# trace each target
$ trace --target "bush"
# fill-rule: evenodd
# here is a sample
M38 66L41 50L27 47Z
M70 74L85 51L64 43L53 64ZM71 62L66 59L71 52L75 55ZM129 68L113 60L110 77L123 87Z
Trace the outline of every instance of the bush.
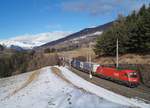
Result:
M51 48L50 50L50 48L46 48L44 51L44 53L52 53L56 52L56 49L55 48Z
M0 51L3 51L4 50L4 46L2 45L0 45Z

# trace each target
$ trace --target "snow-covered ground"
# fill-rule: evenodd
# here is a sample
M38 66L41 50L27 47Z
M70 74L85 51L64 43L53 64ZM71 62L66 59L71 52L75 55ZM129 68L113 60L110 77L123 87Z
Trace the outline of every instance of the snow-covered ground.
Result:
M53 72L52 73L51 67L46 67L36 71L23 74L7 78L1 79L0 80L0 108L126 108L139 106L149 108L150 106L144 103L143 102L139 103L133 99L129 99L111 92L92 84L88 82L71 72L67 69L63 67L58 67L61 71L61 72L64 76L69 82L66 81L57 75Z

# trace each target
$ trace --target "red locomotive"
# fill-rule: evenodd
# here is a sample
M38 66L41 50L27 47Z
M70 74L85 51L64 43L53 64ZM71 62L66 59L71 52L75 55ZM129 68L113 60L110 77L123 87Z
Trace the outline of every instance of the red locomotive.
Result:
M129 86L130 87L134 87L139 85L140 79L138 73L134 70L118 70L115 68L111 68L107 67L99 66L96 71L96 75L106 78L106 79L115 80L115 81L123 83Z

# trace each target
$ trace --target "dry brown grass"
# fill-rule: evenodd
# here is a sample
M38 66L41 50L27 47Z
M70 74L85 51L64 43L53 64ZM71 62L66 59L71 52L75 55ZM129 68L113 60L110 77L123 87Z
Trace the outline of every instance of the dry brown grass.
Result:
M130 54L124 54L126 55L119 56L119 64L150 64L150 59L149 55L144 55ZM116 62L116 57L101 57L97 59L95 59L95 62L102 64L115 64Z
M68 51L60 52L59 55L60 55L72 58L75 57L82 56L87 57L88 53L89 54L93 57L91 58L95 58L95 55L92 49L86 48L78 48L80 49L72 50L73 51Z
M102 56L98 58L96 58L96 56L93 50L88 48L79 48L81 49L77 49L72 51L69 51L61 52L58 54L66 57L70 57L71 58L80 56L87 57L87 53L88 55L90 52L92 59L92 61L100 64L115 64L116 60L116 57L108 56ZM119 56L119 63L122 64L150 64L150 55L146 55L130 54L124 54L126 55Z

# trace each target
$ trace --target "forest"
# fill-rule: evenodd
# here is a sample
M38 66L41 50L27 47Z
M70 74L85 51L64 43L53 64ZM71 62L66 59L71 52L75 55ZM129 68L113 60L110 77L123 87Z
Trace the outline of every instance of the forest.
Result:
M150 5L148 6L143 5L139 10L140 11L134 11L129 15L125 17L121 15L120 14L117 20L116 20L110 28L103 32L103 34L98 37L96 43L94 50L97 56L105 55L114 56L116 53L116 40L118 39L119 50L119 54L133 53L138 54L149 54L150 52Z

